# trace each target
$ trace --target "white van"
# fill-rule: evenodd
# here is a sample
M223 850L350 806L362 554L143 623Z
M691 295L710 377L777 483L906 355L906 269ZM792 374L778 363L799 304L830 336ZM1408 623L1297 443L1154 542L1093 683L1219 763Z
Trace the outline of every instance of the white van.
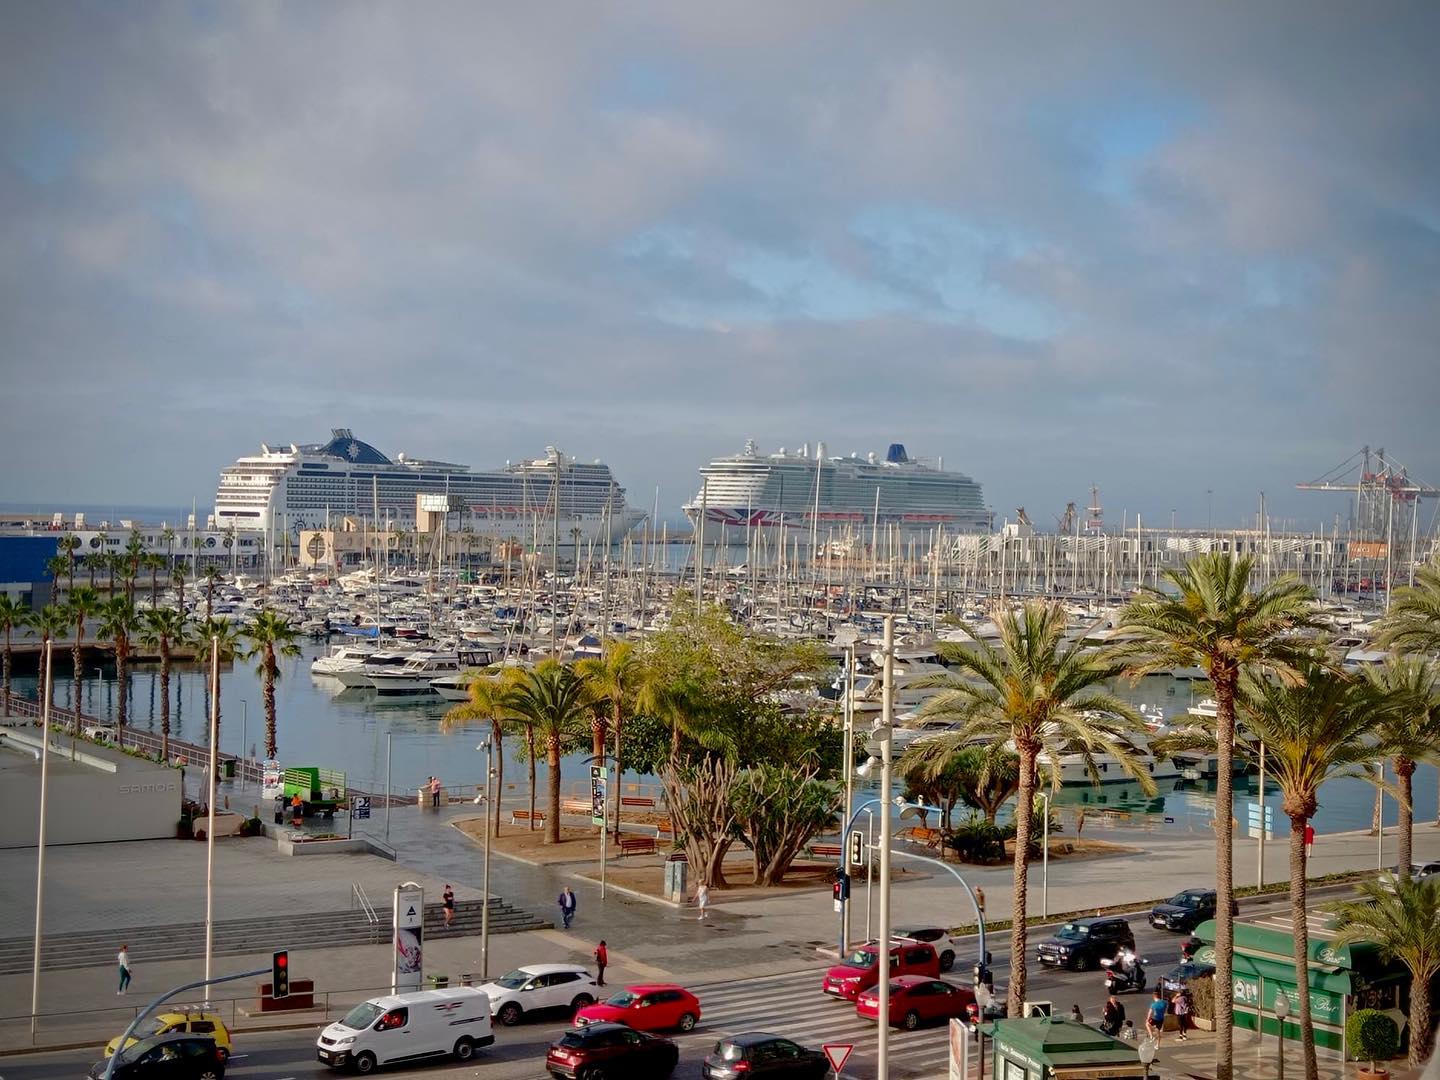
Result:
M493 1044L489 995L473 988L456 988L377 997L356 1006L341 1020L326 1027L317 1041L317 1058L331 1067L349 1066L366 1075L380 1066L453 1056L460 1061L469 1061L477 1048Z

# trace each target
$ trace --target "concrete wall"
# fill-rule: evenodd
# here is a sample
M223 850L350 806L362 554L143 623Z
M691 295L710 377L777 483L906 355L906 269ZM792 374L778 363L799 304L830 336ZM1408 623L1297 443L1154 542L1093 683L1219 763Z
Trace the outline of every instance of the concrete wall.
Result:
M178 770L84 743L77 761L70 760L69 739L52 735L47 796L47 844L73 844L174 837L181 807L181 776ZM40 767L34 756L41 746L38 729L28 731L0 730L0 848L29 847L37 844Z

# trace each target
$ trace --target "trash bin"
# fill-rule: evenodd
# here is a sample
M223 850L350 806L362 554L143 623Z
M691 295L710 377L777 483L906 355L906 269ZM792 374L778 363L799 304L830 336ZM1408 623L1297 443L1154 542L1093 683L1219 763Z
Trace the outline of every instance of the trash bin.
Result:
M236 759L232 758L224 760L224 767L223 774L226 779L232 780L236 777L237 763Z
M427 979L431 989L444 989L449 987L449 977L445 975L430 975Z
M460 977L462 987L470 988L475 986L476 982L479 977L477 973L462 973Z

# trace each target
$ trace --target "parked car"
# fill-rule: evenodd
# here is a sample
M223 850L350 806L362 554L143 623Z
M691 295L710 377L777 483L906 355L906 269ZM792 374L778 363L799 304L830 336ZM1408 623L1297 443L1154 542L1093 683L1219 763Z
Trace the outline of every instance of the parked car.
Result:
M1098 967L1100 959L1114 956L1123 948L1135 949L1135 938L1126 919L1118 917L1092 917L1067 922L1049 939L1038 944L1037 957L1042 964L1066 967L1073 970Z
M1168 901L1154 905L1149 914L1148 921L1154 928L1189 933L1201 922L1214 917L1216 910L1216 891L1211 889L1188 889L1177 894Z
M951 1018L967 1018L969 1009L976 1001L973 991L942 980L912 975L891 979L888 1004L890 1025L913 1030L924 1024ZM857 1016L875 1020L879 1014L879 985L860 994L857 1000Z
M953 968L956 958L956 948L962 942L960 938L952 936L949 930L935 927L914 927L896 929L891 936L898 938L905 938L930 944L936 949L939 960L939 968L942 973L948 972Z
M224 1080L226 1060L212 1038L199 1035L167 1034L147 1038L126 1047L121 1053L112 1075L117 1080ZM88 1075L92 1080L97 1080L104 1076L109 1057L90 1067Z
M1157 985L1166 995L1172 994L1187 986L1194 979L1209 975L1213 975L1216 969L1213 965L1192 960L1184 962L1172 968L1159 978Z
M702 1080L740 1080L751 1077L792 1077L801 1080L824 1080L830 1069L827 1059L822 1051L808 1049L786 1038L763 1032L749 1032L720 1039L702 1064Z
M879 979L879 943L872 941L855 949L844 962L828 969L821 985L824 993L854 1002L863 991L877 984ZM940 973L938 956L932 945L907 939L891 939L889 972L892 979L901 975L923 975L936 979Z
M127 1042L127 1046L149 1037L172 1034L187 1034L200 1035L212 1039L223 1059L228 1059L232 1049L232 1042L226 1025L218 1014L197 1010L181 1009L154 1014L141 1024ZM105 1048L105 1056L113 1055L121 1040L118 1034L108 1042Z
M693 1029L701 1015L700 1002L692 993L675 984L641 984L627 987L606 1000L580 1008L574 1017L577 1026L599 1023L620 1023L640 1031L678 1030L686 1033Z
M568 1080L596 1077L612 1078L647 1077L669 1077L678 1063L678 1048L671 1040L634 1030L625 1024L596 1022L566 1032L552 1044L546 1055L546 1067L551 1076Z
M350 1066L361 1075L371 1073L379 1066L401 1062L412 1063L454 1056L459 1061L468 1061L478 1048L494 1043L488 994L476 988L465 987L376 997L357 1005L341 1020L327 1026L317 1040L317 1059L330 1067Z
M1412 861L1410 876L1416 880L1423 880L1440 872L1440 860L1430 861Z
M492 1016L507 1027L517 1024L525 1017L562 1010L572 1013L596 1002L598 990L592 974L584 967L572 964L537 964L520 967L501 977L478 987L489 997Z

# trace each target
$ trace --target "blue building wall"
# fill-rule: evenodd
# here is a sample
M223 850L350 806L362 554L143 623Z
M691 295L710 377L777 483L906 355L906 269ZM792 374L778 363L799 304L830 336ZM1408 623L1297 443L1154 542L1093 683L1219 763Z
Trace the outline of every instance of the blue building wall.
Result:
M50 582L51 578L45 566L46 562L58 553L58 543L61 533L51 535L33 536L0 536L0 584L31 583Z

